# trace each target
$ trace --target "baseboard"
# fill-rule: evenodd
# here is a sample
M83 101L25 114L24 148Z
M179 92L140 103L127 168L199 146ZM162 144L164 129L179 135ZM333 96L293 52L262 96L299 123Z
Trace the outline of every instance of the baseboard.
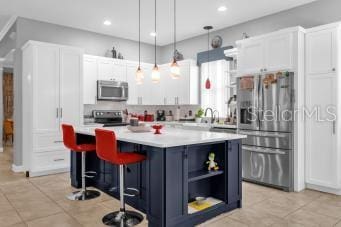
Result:
M4 152L4 148L2 147L0 147L0 153L3 152Z
M328 193L337 195L341 195L341 189L328 188L328 187L319 186L311 184L306 184L306 187L309 189L311 189L319 191Z
M61 173L70 172L70 167L60 167L62 168L50 169L43 169L32 171L29 172L29 176L32 177L36 177L55 174Z
M19 166L18 166L14 164L12 164L12 171L17 173L21 172L25 172L25 169L23 165Z

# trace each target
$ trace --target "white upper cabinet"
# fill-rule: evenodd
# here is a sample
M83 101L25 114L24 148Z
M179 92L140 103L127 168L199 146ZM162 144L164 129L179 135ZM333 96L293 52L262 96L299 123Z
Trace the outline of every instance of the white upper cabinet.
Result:
M241 74L248 74L260 72L264 67L264 44L263 40L249 40L251 41L246 41L241 44L239 48L238 65L238 69Z
M99 57L98 58L98 80L113 80L114 76L114 60L109 58Z
M242 76L246 74L281 71L282 70L294 71L295 67L294 63L295 59L294 56L298 52L294 50L294 34L298 34L297 31L293 31L292 29L287 31L281 31L258 37L237 41L238 51L238 74Z
M306 65L308 74L313 74L328 73L332 72L336 70L336 51L337 47L336 44L337 30L334 28L330 29L325 29L325 30L308 33L306 36Z
M126 65L126 61L124 60L101 57L98 57L98 79L101 80L109 80L126 81L127 79Z
M45 45L40 45L40 46L33 48L33 53L34 59L33 59L34 73L31 77L33 82L32 90L34 99L30 100L33 104L33 131L37 133L44 132L54 132L59 131L59 78L60 67L59 48L55 46ZM28 93L32 91L27 90Z
M97 57L86 55L84 55L83 84L83 104L96 104L97 100L97 88L98 70Z
M138 105L140 101L140 94L139 89L140 85L136 83L136 72L138 65L138 63L136 62L127 62L126 72L127 72L128 91L128 97L127 104L130 105Z
M286 33L284 34L276 35L268 37L265 41L264 44L264 49L265 71L269 71L284 70L288 69L289 70L293 68L293 34L291 33Z
M64 122L75 126L79 126L84 122L80 122L80 113L82 113L82 99L82 91L83 59L83 55L78 49L66 48L61 48L60 51L60 115L61 123Z

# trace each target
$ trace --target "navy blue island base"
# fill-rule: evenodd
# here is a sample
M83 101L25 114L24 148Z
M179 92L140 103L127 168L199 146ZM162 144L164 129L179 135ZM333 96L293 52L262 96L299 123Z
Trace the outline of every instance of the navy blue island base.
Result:
M188 227L202 223L218 215L242 207L242 197L241 140L237 139L212 143L198 144L165 148L154 147L119 141L119 150L137 152L147 155L147 160L141 163L127 166L125 173L125 186L136 188L141 192L137 197L126 197L126 203L146 214L149 227L160 227L181 226ZM86 165L87 171L96 171L97 175L91 179L87 179L87 186L92 186L114 197L119 198L118 190L119 180L118 167L99 159L95 152L88 152L86 158ZM188 203L194 201L196 196L207 197L213 197L221 202L207 209L193 213L188 212ZM71 152L71 182L73 187L81 188L81 155L76 152ZM219 166L219 172L207 171L206 161L210 152L216 153L215 159ZM77 142L94 142L94 136L82 134L77 134Z

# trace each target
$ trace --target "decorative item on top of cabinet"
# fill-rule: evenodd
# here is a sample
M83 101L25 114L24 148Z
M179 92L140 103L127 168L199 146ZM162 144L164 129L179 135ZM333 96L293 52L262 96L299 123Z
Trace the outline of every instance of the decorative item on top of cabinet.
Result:
M221 36L218 35L212 38L214 39L212 39L211 44L212 48L217 49L215 48L220 48L222 46L223 40Z
M116 52L115 48L114 46L111 52L112 54L112 58L117 58L117 50Z

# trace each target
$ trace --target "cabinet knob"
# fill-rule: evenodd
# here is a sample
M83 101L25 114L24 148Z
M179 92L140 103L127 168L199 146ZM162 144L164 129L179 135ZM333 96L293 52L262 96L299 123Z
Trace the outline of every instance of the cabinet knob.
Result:
M332 71L336 71L336 68L333 68Z
M268 69L264 69L264 72L268 71L266 70Z
M260 69L260 72L263 72L263 69Z

